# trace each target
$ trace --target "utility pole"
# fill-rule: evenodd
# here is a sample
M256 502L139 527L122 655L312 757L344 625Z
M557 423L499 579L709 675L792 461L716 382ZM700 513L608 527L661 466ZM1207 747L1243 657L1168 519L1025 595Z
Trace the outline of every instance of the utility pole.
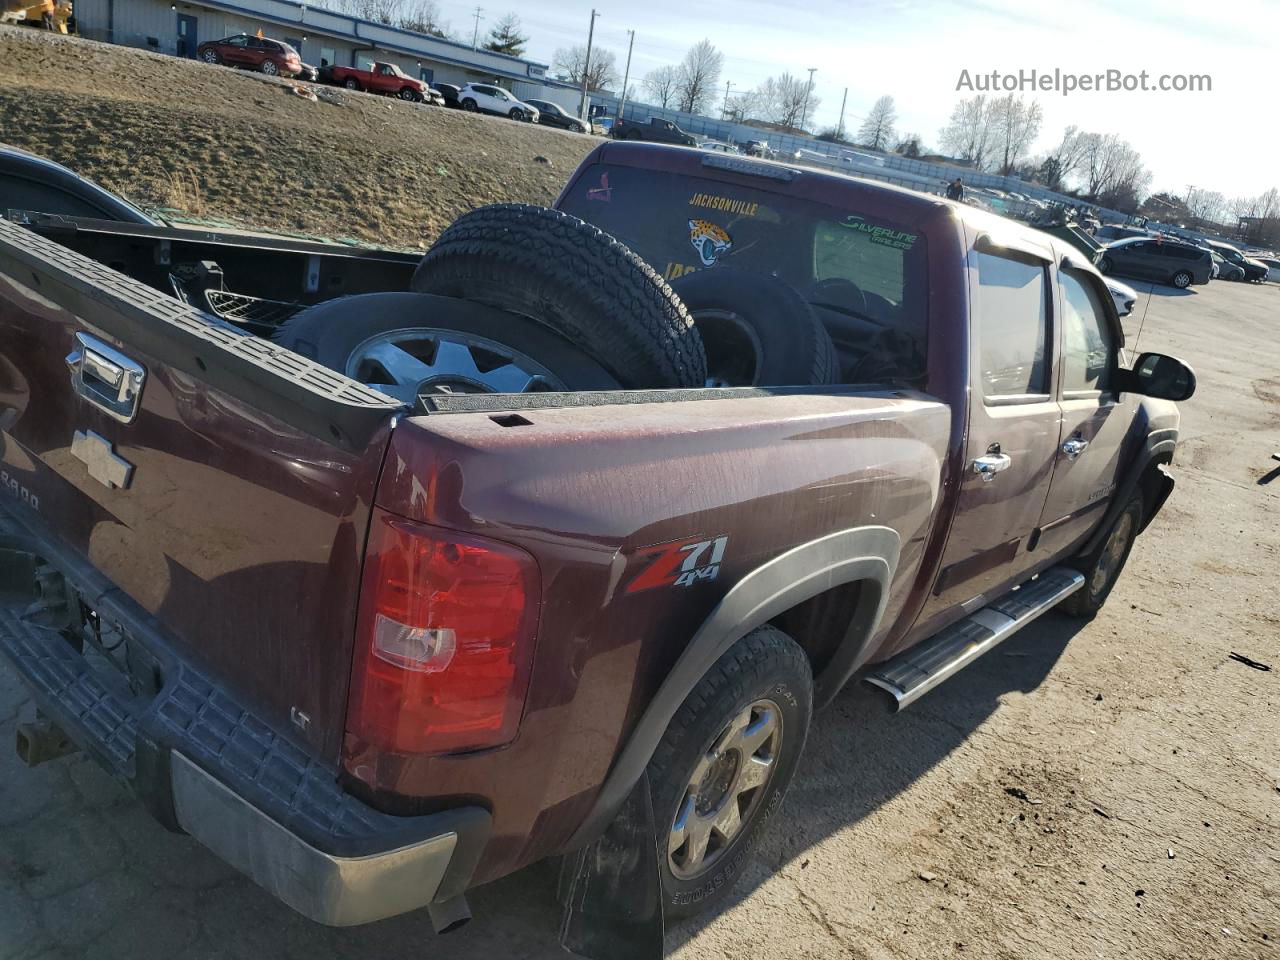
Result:
M474 13L475 25L473 33L473 42L472 47L473 51L477 49L478 39L478 30L480 21L485 18L482 17L483 10L482 7L477 6Z
M848 89L846 86L842 99L842 103L837 131L837 140L843 140L845 110L847 102L847 97Z
M588 41L585 59L584 58L579 114L579 119L585 119L587 111L587 106L586 108L591 54L593 42L594 22L599 15L593 7L591 14Z
M629 35L629 44L620 101L617 113L617 120L620 121L624 119L624 110L626 102L628 89L629 73L634 43L635 31L632 29L627 31Z
M802 112L802 118L800 128L803 130L807 121L807 113L811 91L813 86L813 77L817 68L808 68L809 76L809 80L804 101Z
M730 96L731 86L731 81L726 81L726 86L724 102L722 109L722 120L728 119L728 101Z

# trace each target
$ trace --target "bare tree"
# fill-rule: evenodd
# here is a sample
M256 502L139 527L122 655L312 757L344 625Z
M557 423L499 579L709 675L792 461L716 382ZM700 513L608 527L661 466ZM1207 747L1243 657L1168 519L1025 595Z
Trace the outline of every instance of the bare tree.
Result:
M885 95L878 98L861 125L858 135L858 143L878 151L888 149L896 136L894 127L897 117L893 96Z
M729 96L725 105L725 119L738 122L760 117L762 98L758 89L750 89Z
M705 111L714 99L719 85L719 80L723 67L724 56L707 38L692 47L686 54L679 68L678 90L678 110L689 113L700 113Z
M1227 214L1227 200L1221 192L1206 190L1198 190L1190 193L1186 200L1186 205L1188 212L1193 219L1201 223L1220 224Z
M506 13L490 31L489 36L483 46L485 50L515 57L523 57L529 37L521 32L521 21L515 13Z
M589 66L587 62L587 50L585 45L576 45L572 47L556 49L553 59L553 67L560 72L576 85L582 83L584 68L587 73L587 86L589 91L598 91L606 89L619 80L616 64L616 57L613 52L599 48L592 48Z
M1139 196L1150 186L1151 174L1143 165L1141 155L1129 144L1113 134L1086 133L1081 135L1083 142L1082 171L1085 181L1085 193L1098 203L1119 208L1136 206Z
M998 169L1002 175L1012 174L1017 167L1019 158L1024 155L1038 136L1042 120L1042 110L1037 100L1027 101L1011 93L994 99L990 104L992 125L995 131L997 148L1001 151L1002 161Z
M912 132L903 135L894 148L894 152L907 157L917 157L926 152L922 135Z
M809 94L808 108L813 111L821 100L809 92L807 81L784 72L779 78L769 77L756 91L758 118L788 128L795 128L801 120L805 107L806 94Z
M650 98L659 106L664 109L668 109L675 101L677 94L679 78L679 69L674 66L668 65L651 70L641 81L642 86Z
M954 156L971 161L978 170L987 169L993 136L991 103L984 93L962 99L953 110L948 124L940 133L941 148Z

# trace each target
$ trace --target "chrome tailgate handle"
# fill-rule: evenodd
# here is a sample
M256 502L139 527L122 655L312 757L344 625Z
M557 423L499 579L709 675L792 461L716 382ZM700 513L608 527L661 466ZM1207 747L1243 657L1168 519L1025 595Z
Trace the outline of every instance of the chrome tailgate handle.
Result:
M65 358L70 370L73 389L80 395L118 421L128 423L134 419L137 413L147 372L142 366L97 338L85 333L76 333L76 349Z

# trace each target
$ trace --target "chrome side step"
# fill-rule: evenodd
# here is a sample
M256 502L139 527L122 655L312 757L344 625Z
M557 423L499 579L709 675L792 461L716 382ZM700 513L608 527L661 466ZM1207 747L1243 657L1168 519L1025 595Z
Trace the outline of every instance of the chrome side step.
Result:
M873 668L866 678L867 682L888 692L895 700L899 711L1036 619L1066 597L1084 586L1084 576L1077 571L1063 567L1054 567L1009 592L999 599L926 640Z

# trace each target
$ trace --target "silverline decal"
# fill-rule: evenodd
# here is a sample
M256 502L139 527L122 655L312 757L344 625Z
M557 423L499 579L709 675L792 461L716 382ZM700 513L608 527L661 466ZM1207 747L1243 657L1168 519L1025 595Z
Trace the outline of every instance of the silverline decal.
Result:
M873 224L856 215L850 215L840 224L845 227L868 235L871 242L902 250L909 250L918 238L917 235L910 234L890 228Z

